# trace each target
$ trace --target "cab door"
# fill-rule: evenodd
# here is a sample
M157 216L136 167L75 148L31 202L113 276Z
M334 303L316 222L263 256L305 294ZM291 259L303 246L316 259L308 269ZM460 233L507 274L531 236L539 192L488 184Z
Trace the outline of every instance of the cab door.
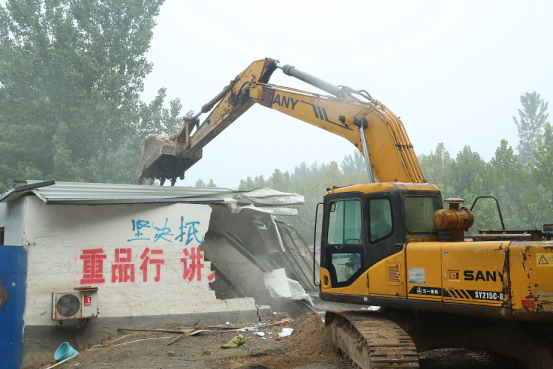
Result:
M394 214L397 218L397 211L393 211L392 200L387 192L382 194L371 194L366 197L368 213L367 215L369 228L368 231L368 252L366 260L368 268L389 256L401 250L402 249L395 246L404 244L404 237L402 238L400 232L396 232L396 226L397 222L394 221Z
M326 269L330 276L330 282L331 288L344 287L350 286L365 270L364 240L366 231L364 225L366 216L363 195L355 193L327 195L324 206L323 230L321 243L322 247L321 258L321 267Z

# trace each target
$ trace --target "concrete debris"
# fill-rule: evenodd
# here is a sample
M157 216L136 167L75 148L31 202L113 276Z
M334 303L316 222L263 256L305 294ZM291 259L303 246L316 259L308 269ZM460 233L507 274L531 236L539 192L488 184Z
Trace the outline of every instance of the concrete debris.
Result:
M232 213L239 213L246 209L277 216L296 216L298 212L297 208L305 203L304 196L293 193L286 193L267 188L244 192L237 192L220 196L225 199L225 204Z
M305 201L304 196L294 193L288 193L282 192L269 188L263 188L241 193L234 198L239 199L246 199L252 202L252 204L260 206L290 206L294 205L298 206L303 205Z
M279 333L278 334L279 337L282 338L290 336L294 330L293 328L283 328L281 332Z
M311 299L308 293L303 288L298 281L293 280L287 277L284 267L264 274L264 282L272 297L289 298L293 300L307 300L312 305Z
M253 205L241 206L234 202L225 202L230 211L235 214L243 211L246 209L251 209L257 212L262 213L269 214L275 216L298 216L298 210L293 208L278 207L270 208L259 208Z
M273 309L285 310L295 317L307 312L312 304L308 293L318 291L313 284L313 268L318 269L313 259L313 253L294 228L274 219L275 209L285 209L295 211L292 207L304 201L302 196L289 194L269 189L264 189L245 193L232 193L231 202L210 205L212 210L208 231L201 249L205 254L205 259L209 260L218 277L211 285L218 299L225 299L248 296L254 297L257 305L270 305ZM258 281L279 269L275 282L285 282L282 287L277 287L278 293L271 289L272 281L259 285ZM242 202L246 197L250 199L263 199L263 206ZM251 196L251 192L257 192L256 196Z

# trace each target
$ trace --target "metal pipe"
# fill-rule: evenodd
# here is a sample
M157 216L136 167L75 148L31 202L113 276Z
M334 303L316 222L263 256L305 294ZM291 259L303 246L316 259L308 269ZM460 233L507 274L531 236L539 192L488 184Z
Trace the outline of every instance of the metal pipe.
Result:
M360 136L362 144L364 157L367 170L370 182L370 183L374 183L376 182L372 171L368 154L368 150L367 146L363 129L363 125L360 125L359 128Z
M284 65L280 63L276 63L276 67L282 69L285 74L294 77L331 94L338 97L343 97L344 93L342 89L330 83L309 74L305 72L303 72L288 64Z
M315 222L314 228L313 245L313 284L316 286L320 286L320 282L319 284L317 284L316 277L316 240L317 230L318 212L320 205L325 205L322 203L318 203L316 207ZM322 254L322 250L320 250L320 254Z
M211 100L207 103L203 105L201 109L201 113L198 113L195 117L199 116L199 114L208 112L212 109L214 105L220 101L230 90L233 87L236 80L232 80L222 91Z
M506 230L504 222L502 215L501 208L500 210L499 202L496 197L489 195L482 195L484 196L479 196L476 198L475 199L470 209L471 212L479 199L484 198L490 198L494 200L495 200L497 207L503 231L504 230Z
M195 124L200 116L201 115L210 111L214 106L216 104L229 92L234 85L234 84L236 80L232 80L223 90L212 99L208 102L202 106L201 110L193 116L187 119L191 122Z

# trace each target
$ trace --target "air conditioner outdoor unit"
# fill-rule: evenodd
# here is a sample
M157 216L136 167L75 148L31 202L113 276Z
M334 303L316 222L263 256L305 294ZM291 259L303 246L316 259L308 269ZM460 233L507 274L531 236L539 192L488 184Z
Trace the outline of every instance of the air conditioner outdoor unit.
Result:
M79 319L96 318L98 314L98 289L95 287L91 288L80 288L70 292L52 292L52 320L58 321L62 320Z

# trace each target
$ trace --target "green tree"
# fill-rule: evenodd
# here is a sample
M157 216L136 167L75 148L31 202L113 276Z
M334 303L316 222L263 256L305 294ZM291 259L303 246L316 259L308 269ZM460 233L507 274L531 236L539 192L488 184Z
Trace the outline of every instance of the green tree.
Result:
M540 227L544 224L549 224L553 223L553 130L551 124L546 123L543 137L538 137L536 147L533 152L535 159L535 163L532 168L532 176L534 180L534 187L531 200L529 204L530 212L530 216L529 223L536 227Z
M288 172L284 172L284 173L278 169L275 169L271 177L269 178L267 186L280 191L287 191L290 183L290 176Z
M444 199L452 196L453 192L452 185L454 181L453 165L454 161L445 147L443 143L439 143L436 148L436 150L428 155L422 155L419 160L428 182L435 184L441 189Z
M532 196L528 198L528 213L526 214L528 227L526 228L534 228L541 229L544 224L553 224L553 191L551 190L551 186L546 186L538 185L532 189Z
M292 178L293 178L297 179L300 183L304 184L306 180L312 176L311 168L307 166L306 162L302 162L302 163L294 168L294 172L292 174Z
M169 108L164 108L165 90L161 89L151 104L140 101L144 78L151 70L152 66L144 56L149 47L155 20L163 0L132 0L121 2L102 0L79 1L65 0L50 1L42 0L8 0L4 6L0 5L0 151L0 190L5 191L15 179L47 179L99 182L136 182L141 144L145 135L173 131L178 124L178 116L181 106L178 100L171 102Z
M490 160L491 171L493 172L492 177L493 182L492 184L494 188L505 182L510 180L514 177L519 177L523 169L518 158L514 153L513 149L506 140L501 140L500 146L496 149L494 157Z
M538 137L536 148L532 151L535 159L535 163L532 169L532 173L535 179L538 184L550 189L553 189L553 131L550 123L546 123L543 137Z
M208 183L205 183L202 179L198 179L195 184L195 187L202 187L215 188L218 186L214 183L213 179L210 179Z
M366 178L364 182L368 181L367 169L366 168L365 160L362 154L357 150L355 150L352 155L346 155L342 161L341 166L342 171L344 175L352 175L356 173L363 175Z
M548 117L547 111L548 103L541 99L539 94L534 93L526 93L520 97L523 108L518 110L519 118L513 117L518 130L519 144L517 147L520 161L525 167L528 167L528 162L534 162L533 149L535 147L537 138L541 135L546 121Z
M506 227L512 229L516 228L520 229L527 228L526 219L519 214L526 214L528 210L528 206L524 198L531 195L530 190L531 186L529 173L524 168L515 154L513 149L506 140L502 140L493 157L488 164L488 170L490 182L490 194L496 197L500 203Z
M488 189L485 182L486 164L479 154L471 149L470 146L466 145L461 152L458 153L455 161L451 165L453 196L467 198L467 194L485 194Z
M266 181L262 175L258 176L256 176L253 180L250 176L249 178L248 176L246 180L241 180L239 185L238 190L243 191L249 191L255 189L260 189L268 186L267 185Z
M505 224L508 229L524 229L541 228L542 224L553 222L553 130L550 124L546 124L543 137L538 138L534 152L535 162L531 172L523 166L512 148L506 140L502 140L490 162L486 163L479 154L466 145L453 159L442 143L438 144L435 151L420 157L420 162L429 182L438 185L442 192L442 198L460 197L466 200L465 206L470 207L478 195L493 195L499 200ZM300 209L297 217L279 219L294 226L308 243L312 243L316 204L321 202L327 187L366 183L366 172L355 170L357 161L351 155L347 155L342 162L342 172L336 162L325 164L314 163L309 166L305 163L298 164L291 175L276 169L271 177L262 184L282 190L302 194L305 198L305 203ZM479 230L500 229L501 225L495 201L489 199L479 200L475 210L475 223L468 234L475 233ZM240 189L245 190L263 187L258 184L259 177L249 178L240 182Z
M334 186L341 186L345 185L345 178L338 165L334 160L330 164L329 169L324 172L321 177L321 186L324 186L326 188L330 188Z

